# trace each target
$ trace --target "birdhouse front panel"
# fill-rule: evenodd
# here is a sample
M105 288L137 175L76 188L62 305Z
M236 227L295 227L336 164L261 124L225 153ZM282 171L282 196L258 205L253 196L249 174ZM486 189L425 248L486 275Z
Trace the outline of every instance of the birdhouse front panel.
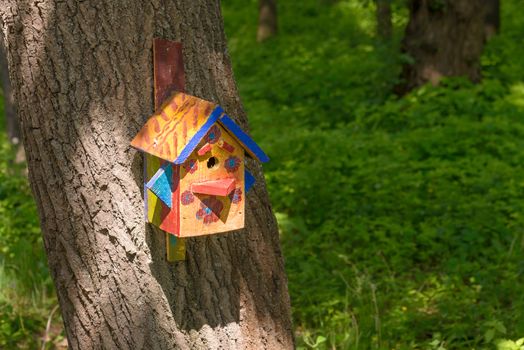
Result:
M244 227L245 192L244 173L244 149L221 125L215 123L180 169L180 237L204 235L240 229Z

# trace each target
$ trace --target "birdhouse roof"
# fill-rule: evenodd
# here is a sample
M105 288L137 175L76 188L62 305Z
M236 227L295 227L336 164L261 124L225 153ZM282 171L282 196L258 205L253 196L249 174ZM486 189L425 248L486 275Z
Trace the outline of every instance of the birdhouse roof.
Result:
M224 112L220 106L211 102L180 92L176 92L169 98L155 114L150 117L146 123L132 141L131 146L155 156L176 164L183 164L194 150L202 139L216 122L220 123L239 143L250 156L262 162L267 162L269 159L259 146L228 116Z

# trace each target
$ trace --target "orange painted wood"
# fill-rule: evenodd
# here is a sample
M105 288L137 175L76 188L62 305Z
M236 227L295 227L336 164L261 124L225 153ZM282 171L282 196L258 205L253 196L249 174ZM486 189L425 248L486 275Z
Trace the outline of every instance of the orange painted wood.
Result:
M142 151L171 162L175 162L195 135L197 135L209 120L212 113L218 107L214 103L180 92L174 92L146 123L132 141L130 145Z
M227 178L229 179L213 180L192 183L191 188L191 192L198 194L212 195L221 196L226 196L231 193L231 191L235 188L236 182L234 178Z

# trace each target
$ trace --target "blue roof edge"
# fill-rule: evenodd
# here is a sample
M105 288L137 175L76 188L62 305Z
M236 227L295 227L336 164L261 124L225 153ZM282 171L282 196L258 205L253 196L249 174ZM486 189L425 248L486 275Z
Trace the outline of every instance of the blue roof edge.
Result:
M224 115L224 111L221 106L217 106L210 115L208 119L200 129L191 139L184 148L180 154L173 162L175 164L180 164L184 163L194 150L202 139L207 133L212 126L219 118L223 113Z
M269 161L269 158L253 139L248 135L228 116L225 114L220 117L219 121L235 136L245 149L249 150L260 162L264 163Z

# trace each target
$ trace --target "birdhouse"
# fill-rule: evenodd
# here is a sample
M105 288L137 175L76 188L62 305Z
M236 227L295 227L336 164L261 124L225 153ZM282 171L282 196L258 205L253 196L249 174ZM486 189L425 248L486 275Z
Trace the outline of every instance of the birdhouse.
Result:
M163 230L178 237L192 237L240 229L244 227L246 193L254 183L254 178L245 168L245 159L246 155L262 162L270 160L259 146L216 104L178 91L172 95L146 123L130 144L146 154L145 189L144 187L146 220Z

